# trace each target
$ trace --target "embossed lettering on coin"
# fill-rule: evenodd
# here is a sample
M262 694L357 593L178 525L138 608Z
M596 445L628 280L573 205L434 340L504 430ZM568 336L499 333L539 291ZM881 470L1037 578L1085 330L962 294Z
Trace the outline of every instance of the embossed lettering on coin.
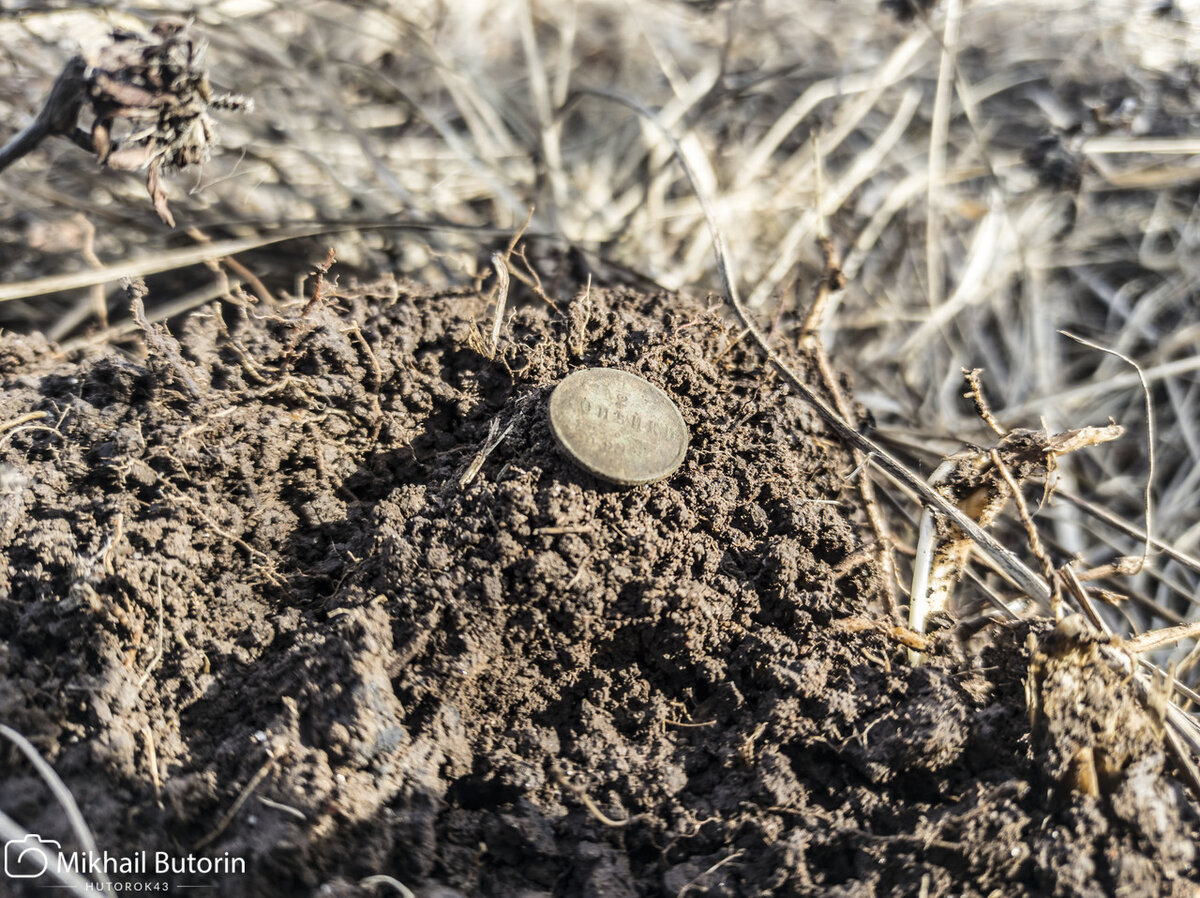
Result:
M622 485L630 486L658 481L671 475L682 463L688 444L687 427L676 405L665 392L637 375L614 369L594 368L575 372L564 379L554 390L549 400L549 420L554 436L567 456L581 467L598 477Z

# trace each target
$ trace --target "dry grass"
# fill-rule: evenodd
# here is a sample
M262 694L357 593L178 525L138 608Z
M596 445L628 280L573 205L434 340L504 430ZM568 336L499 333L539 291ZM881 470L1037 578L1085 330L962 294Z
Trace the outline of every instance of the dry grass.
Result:
M639 100L672 127L725 235L737 285L751 308L784 340L801 320L824 270L817 235L829 234L850 281L823 316L822 342L836 364L855 373L858 395L880 422L880 436L927 473L964 441L990 442L989 432L963 397L962 369L981 367L989 401L1002 425L1059 431L1117 420L1127 437L1063 462L1059 497L1035 512L1040 534L1057 563L1077 555L1084 569L1142 553L1149 460L1146 403L1138 371L1120 357L1062 336L1064 329L1137 362L1148 383L1157 427L1154 538L1162 543L1138 574L1128 565L1097 583L1132 599L1099 611L1118 632L1139 631L1195 619L1200 549L1200 385L1199 216L1200 130L1188 61L1200 54L1200 3L1141 0L942 0L927 17L901 23L873 0L724 2L469 0L355 3L231 0L203 4L194 29L206 39L214 87L254 98L253 115L217 115L222 145L203 169L170 176L171 207L183 230L196 226L213 240L245 239L276 226L329 222L339 235L241 258L255 275L285 290L335 242L341 271L400 270L427 283L461 283L481 275L535 206L529 233L584 252L598 279L624 265L668 286L703 291L719 284L700 204L656 127L593 90ZM0 176L0 274L6 283L88 268L88 252L108 266L192 245L159 224L138 176L99 169L80 149L62 141L48 144ZM70 53L103 40L110 25L146 25L172 6L148 4L133 11L53 12L0 12L0 140L27 122ZM81 291L0 303L0 324L77 340L99 326L94 295ZM152 298L220 294L220 275L198 266L151 278ZM555 258L529 255L547 290L575 290L554 277ZM1132 524L1127 533L1062 497L1078 495ZM121 295L115 281L104 286L119 340ZM378 227L389 222L458 226L418 232ZM1190 639L1156 659L1190 659ZM1001 531L1023 551L1021 529Z

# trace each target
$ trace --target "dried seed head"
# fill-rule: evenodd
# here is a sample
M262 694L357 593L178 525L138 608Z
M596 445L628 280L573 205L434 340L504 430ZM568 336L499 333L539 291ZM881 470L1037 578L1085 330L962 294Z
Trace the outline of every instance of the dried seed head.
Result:
M91 129L92 145L102 164L121 170L147 169L147 187L160 217L169 225L173 225L160 172L205 162L217 137L208 111L213 108L247 110L251 104L243 97L213 94L206 69L201 66L205 45L191 37L186 20L164 19L155 24L148 36L122 30L113 32L113 40L90 59L84 75L84 89L95 117Z

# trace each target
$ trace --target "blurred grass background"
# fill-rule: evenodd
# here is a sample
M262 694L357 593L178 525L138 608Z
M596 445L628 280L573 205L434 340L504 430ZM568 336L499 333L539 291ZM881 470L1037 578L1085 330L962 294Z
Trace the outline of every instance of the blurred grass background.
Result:
M291 223L419 222L514 232L532 209L530 259L549 291L568 296L590 275L599 283L627 277L698 292L717 290L710 240L695 196L656 128L588 89L617 93L654 109L679 139L715 208L743 295L782 342L792 334L823 272L817 234L828 233L849 277L821 336L836 365L848 371L885 438L927 473L964 441L991 442L963 394L961 368L981 367L989 399L1004 425L1059 430L1116 420L1129 430L1122 440L1070 458L1059 472L1060 495L1037 518L1057 563L1078 555L1084 568L1140 553L1150 455L1145 394L1130 362L1061 336L1064 329L1123 354L1146 372L1155 422L1154 535L1167 545L1140 574L1104 582L1131 599L1103 610L1117 630L1139 630L1197 618L1200 459L1200 255L1200 84L1200 3L1153 0L944 0L936 4L870 0L684 2L680 0L433 0L354 2L10 3L0 6L0 142L26 124L70 54L103 42L113 26L144 29L163 14L193 16L215 87L253 98L249 114L216 113L221 144L206 165L168 178L176 231L158 222L139 176L105 170L73 144L55 139L0 175L0 281L11 283L159 253L197 241L254 235ZM238 257L273 290L288 290L336 245L342 278L392 272L430 286L468 284L487 275L489 252L508 243L503 233L370 227L276 246ZM128 309L117 283L85 290L0 303L0 326L66 341L115 341ZM196 265L149 279L161 314L223 294L220 273ZM1074 493L1128 522L1129 534L1063 498ZM1190 667L1192 640L1166 655ZM896 514L915 516L915 507L898 500Z

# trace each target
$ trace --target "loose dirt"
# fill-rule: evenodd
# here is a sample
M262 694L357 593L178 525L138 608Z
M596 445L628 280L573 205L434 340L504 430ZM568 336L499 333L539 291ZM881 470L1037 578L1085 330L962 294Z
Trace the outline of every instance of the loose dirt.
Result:
M1196 894L1195 807L1163 754L1160 726L1123 681L1042 622L995 623L967 642L945 627L924 666L914 666L891 632L850 454L759 363L721 316L680 295L591 291L556 309L537 303L514 312L492 360L487 301L471 291L431 295L405 284L339 291L305 311L215 305L175 329L146 334L144 356L101 347L65 357L38 337L0 336L0 720L29 737L62 776L107 852L149 851L151 872L132 881L215 886L220 896L404 895L383 873L421 896L1080 895ZM683 467L664 483L625 489L604 484L565 461L547 427L546 400L557 381L586 365L627 369L664 389L680 407L692 437ZM14 748L0 750L2 806L29 831L79 847L44 781ZM245 872L153 874L156 853L244 861ZM1043 638L1035 735L1027 711L1028 637ZM1091 795L1077 761L1090 752L1102 775ZM1106 753L1114 717L1134 734Z

